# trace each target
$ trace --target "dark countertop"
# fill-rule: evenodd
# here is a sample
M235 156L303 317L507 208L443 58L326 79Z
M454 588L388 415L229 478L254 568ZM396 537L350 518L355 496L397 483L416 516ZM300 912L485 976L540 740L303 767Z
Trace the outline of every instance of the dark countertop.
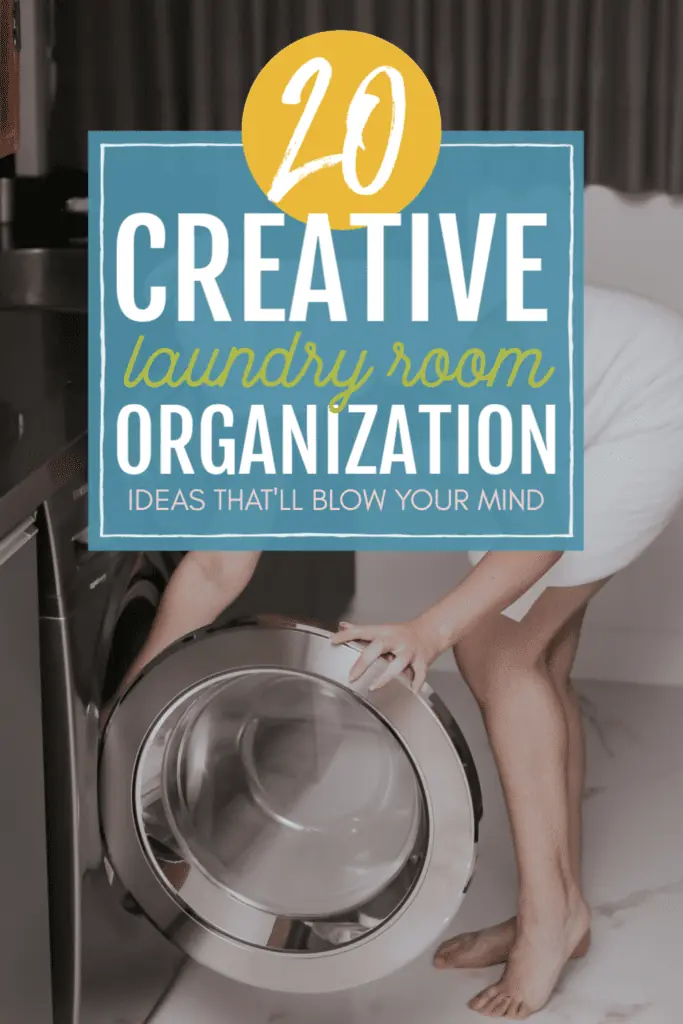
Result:
M34 310L0 310L0 538L35 512L37 507L69 479L77 469L67 452L71 444L87 431L87 319L84 315Z

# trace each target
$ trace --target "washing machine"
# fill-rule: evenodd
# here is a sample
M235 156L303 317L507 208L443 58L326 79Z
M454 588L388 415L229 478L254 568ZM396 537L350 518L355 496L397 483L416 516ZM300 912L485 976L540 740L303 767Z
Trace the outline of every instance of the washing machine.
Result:
M89 552L84 532L85 484L73 485L42 509L40 526L50 553L41 570L48 823L56 1024L143 1024L188 958L240 983L272 991L321 994L359 986L393 973L434 945L455 917L474 870L482 806L476 767L458 726L434 692L416 695L399 681L372 691L380 664L351 686L347 678L360 646L334 647L329 631L311 624L269 617L220 620L181 639L149 665L125 693L116 693L121 678L143 641L163 591L169 568L158 556ZM112 708L102 729L100 711L106 702Z

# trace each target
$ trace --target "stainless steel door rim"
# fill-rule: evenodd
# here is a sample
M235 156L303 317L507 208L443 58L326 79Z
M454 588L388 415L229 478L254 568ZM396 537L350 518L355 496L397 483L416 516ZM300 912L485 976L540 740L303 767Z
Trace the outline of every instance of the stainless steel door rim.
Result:
M438 939L457 910L472 872L476 847L472 796L460 756L428 703L397 682L371 694L367 688L384 668L378 665L351 688L347 674L357 655L357 646L332 647L325 631L298 625L246 625L204 630L153 663L113 711L104 738L101 766L101 807L103 831L112 869L149 918L196 961L247 984L280 991L325 992L360 985L389 974L415 958ZM309 935L304 946L295 936Z

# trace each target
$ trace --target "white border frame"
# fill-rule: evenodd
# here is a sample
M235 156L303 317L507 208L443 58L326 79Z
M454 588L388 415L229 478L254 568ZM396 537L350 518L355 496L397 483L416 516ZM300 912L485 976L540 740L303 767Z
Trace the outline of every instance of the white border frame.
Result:
M292 539L297 538L443 540L469 539L476 540L499 539L522 540L574 538L574 417L574 338L573 334L574 280L573 268L575 239L574 206L575 182L574 147L573 143L529 143L525 142L457 143L442 142L440 148L558 148L569 150L569 185L570 213L568 333L570 429L569 482L569 525L567 533L549 534L494 534L336 533L210 533L192 534L104 533L104 432L105 372L106 364L104 308L104 170L106 149L122 148L242 148L242 143L195 142L173 143L132 142L128 143L100 143L100 214L99 221L100 263L100 405L99 484L100 539L166 539L170 540L253 539Z

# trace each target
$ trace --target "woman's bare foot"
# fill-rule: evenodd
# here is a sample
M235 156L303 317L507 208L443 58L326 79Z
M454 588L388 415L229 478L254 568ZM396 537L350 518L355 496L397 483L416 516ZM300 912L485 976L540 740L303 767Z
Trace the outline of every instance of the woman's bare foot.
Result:
M562 970L576 948L588 931L590 919L589 909L577 892L563 912L538 924L527 927L522 926L510 953L506 968L500 982L488 987L469 1002L470 1008L486 1016L518 1020L525 1019L542 1008L551 996Z
M499 924L473 932L460 934L443 942L436 951L434 958L434 966L438 969L478 969L506 963L514 946L517 930L517 919L513 917ZM571 959L584 958L590 947L590 931L587 931L571 955Z

